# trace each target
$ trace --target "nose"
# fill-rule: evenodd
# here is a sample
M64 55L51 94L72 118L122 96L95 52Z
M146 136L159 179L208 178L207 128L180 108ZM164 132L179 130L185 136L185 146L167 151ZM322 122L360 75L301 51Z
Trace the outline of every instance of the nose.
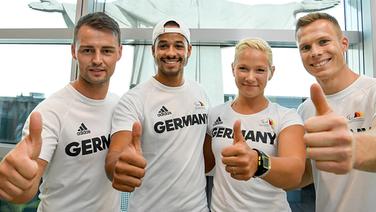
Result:
M312 57L314 57L321 56L322 54L322 50L320 46L316 45L312 45L311 49L311 53Z
M174 46L170 46L167 50L166 55L167 53L167 56L171 57L175 57L176 55L176 48L175 50Z
M251 82L253 82L255 79L255 71L251 70L250 72L249 70L245 77L245 80Z
M103 60L102 55L100 51L96 51L94 55L93 54L92 63L96 65L100 65L101 64Z

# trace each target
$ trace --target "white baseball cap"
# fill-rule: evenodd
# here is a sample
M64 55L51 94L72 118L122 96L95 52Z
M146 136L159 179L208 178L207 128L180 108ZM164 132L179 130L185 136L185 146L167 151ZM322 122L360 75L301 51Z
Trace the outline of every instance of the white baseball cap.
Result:
M163 34L168 33L178 33L184 36L188 42L189 45L190 43L190 33L189 29L184 23L173 18L169 18L161 21L157 24L155 26L153 30L152 40L154 45L158 37ZM166 28L165 25L169 22L174 22L180 27L176 28Z

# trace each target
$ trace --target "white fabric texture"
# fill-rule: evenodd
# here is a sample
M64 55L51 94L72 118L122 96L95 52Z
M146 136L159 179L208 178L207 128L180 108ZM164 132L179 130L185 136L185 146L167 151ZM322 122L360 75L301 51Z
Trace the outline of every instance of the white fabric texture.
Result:
M48 165L43 176L43 182L40 187L40 193L39 197L41 201L38 208L38 212L65 211L120 211L120 193L113 188L111 183L106 176L104 168L105 163L105 159L109 145L111 120L114 108L119 99L116 95L108 94L104 100L92 100L82 95L69 84L59 91L52 95L37 106L35 110L41 113L43 122L42 141L42 146L39 158L48 162ZM28 133L28 123L25 123L24 133Z
M208 211L205 189L206 183L204 169L203 144L207 126L208 100L204 90L196 83L187 79L181 87L167 87L153 78L137 86L126 93L121 99L115 110L112 125L112 134L119 131L131 131L134 121L140 121L142 126L141 146L143 155L147 161L146 172L140 187L135 189L129 200L128 212L142 211L185 212L198 211Z
M241 114L234 111L231 106L232 102L226 102L225 104L217 106L210 110L209 115L208 133L212 138L212 150L215 157L215 161L216 165L214 175L214 182L211 205L212 212L233 211L274 211L278 212L283 211L291 211L287 200L287 196L285 191L272 185L260 178L252 178L247 181L240 181L232 178L230 174L226 172L225 167L221 161L222 157L221 153L224 148L233 145L233 125L236 120L241 120L241 127L245 140L250 147L258 149L266 153L271 156L276 156L278 151L278 136L281 131L287 127L294 125L302 125L301 119L295 110L286 108L274 103L269 102L267 108L255 114L247 115Z
M338 175L331 173L317 170L314 162L312 162L313 175L316 192L316 212L324 212L352 212L357 211L368 212L375 211L376 207L376 202L374 198L376 195L376 174L364 171L354 170L345 175ZM369 130L375 120L376 104L376 80L365 76L360 76L355 82L343 90L335 94L326 96L328 103L334 112L347 118L350 129L354 132ZM315 109L311 100L307 99L297 110L304 120L315 115Z

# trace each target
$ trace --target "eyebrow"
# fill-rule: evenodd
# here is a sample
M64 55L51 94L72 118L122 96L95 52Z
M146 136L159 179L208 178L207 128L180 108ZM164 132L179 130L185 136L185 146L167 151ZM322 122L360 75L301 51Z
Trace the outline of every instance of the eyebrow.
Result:
M94 46L90 45L81 45L80 48L96 48ZM101 49L105 48L108 49L114 49L117 47L111 46L102 46Z
M169 43L169 41L165 40L160 40L159 43ZM177 40L179 41L173 41L173 43L183 43L184 45L184 41Z
M300 43L299 45L298 43L298 48L302 47L303 46L307 46L309 44L304 43Z

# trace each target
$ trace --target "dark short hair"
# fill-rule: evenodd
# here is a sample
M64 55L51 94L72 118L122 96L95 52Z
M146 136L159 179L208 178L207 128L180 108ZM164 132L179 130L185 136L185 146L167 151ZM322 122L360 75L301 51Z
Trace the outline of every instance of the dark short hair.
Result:
M121 45L121 35L119 26L117 22L109 16L103 12L96 12L94 13L90 13L86 15L81 17L77 23L74 29L74 37L73 44L77 43L76 42L79 29L83 26L88 26L97 30L104 31L109 31L113 33L117 38L119 45Z
M326 20L332 23L336 30L339 36L340 34L341 36L342 32L340 26L337 20L332 16L326 13L318 12L314 12L316 13L310 13L304 16L300 17L297 21L295 31L295 35L296 35L298 30L302 27L306 26L318 20Z

